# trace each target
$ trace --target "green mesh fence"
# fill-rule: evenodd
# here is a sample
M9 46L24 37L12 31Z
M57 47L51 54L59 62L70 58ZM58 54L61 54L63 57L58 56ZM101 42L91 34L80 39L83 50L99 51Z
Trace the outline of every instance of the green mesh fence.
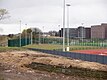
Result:
M70 46L74 45L81 46L96 46L103 47L107 47L107 40L95 39L82 39L84 40L78 39L70 39ZM38 43L43 44L57 44L62 45L63 43L63 39L61 38L33 38L32 40L32 44L40 44ZM19 47L20 45L20 40L18 39L14 39L12 40L8 40L8 46L11 47ZM22 40L21 38L21 46L23 46L31 44L31 39L27 39L27 43L25 38L23 38ZM67 45L67 41L65 38L65 45Z
M20 39L14 39L12 40L8 40L8 47L20 47ZM29 39L26 40L25 38L23 39L21 39L21 46L23 46L27 45L31 43L31 40Z

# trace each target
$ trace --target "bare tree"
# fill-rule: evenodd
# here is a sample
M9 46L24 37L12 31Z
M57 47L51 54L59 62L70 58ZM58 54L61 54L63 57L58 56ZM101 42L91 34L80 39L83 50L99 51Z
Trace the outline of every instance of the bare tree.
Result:
M0 9L0 20L4 19L8 17L11 17L7 15L8 13L9 12L5 9Z

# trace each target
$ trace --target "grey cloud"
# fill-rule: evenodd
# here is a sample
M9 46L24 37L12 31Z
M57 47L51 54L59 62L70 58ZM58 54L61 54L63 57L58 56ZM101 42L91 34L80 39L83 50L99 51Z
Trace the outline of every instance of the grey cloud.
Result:
M4 31L2 30L4 29L0 28L0 33Z
M20 19L24 23L34 24L35 26L39 24L39 26L45 25L46 24L47 28L49 23L49 27L51 25L57 26L55 25L58 24L62 25L62 16L63 4L63 0L2 0L0 3L0 7L3 8L4 8L8 9L11 17L10 19L7 19L1 22L0 23L7 24L14 24L18 22ZM73 26L78 27L76 26L82 23L87 24L85 25L90 26L90 24L99 24L103 22L107 22L107 13L106 9L107 5L105 4L107 4L107 0L66 0L66 3L70 3L71 4L70 11L70 25ZM58 29L57 27L56 29ZM49 28L50 30L50 27Z

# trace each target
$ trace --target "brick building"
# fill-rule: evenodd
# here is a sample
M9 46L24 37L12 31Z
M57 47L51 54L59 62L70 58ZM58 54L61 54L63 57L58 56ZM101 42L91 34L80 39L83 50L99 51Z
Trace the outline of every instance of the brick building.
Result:
M91 38L99 38L103 39L107 38L107 24L103 23L101 25L97 25L91 26Z

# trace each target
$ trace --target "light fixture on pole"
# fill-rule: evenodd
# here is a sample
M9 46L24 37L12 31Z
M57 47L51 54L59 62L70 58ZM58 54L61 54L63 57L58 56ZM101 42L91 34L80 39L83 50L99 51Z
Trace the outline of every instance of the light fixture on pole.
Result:
M67 8L67 51L69 51L69 8L71 5L70 4L66 4Z
M63 51L65 51L65 0L63 0Z
M21 19L20 21L20 48L21 46Z

